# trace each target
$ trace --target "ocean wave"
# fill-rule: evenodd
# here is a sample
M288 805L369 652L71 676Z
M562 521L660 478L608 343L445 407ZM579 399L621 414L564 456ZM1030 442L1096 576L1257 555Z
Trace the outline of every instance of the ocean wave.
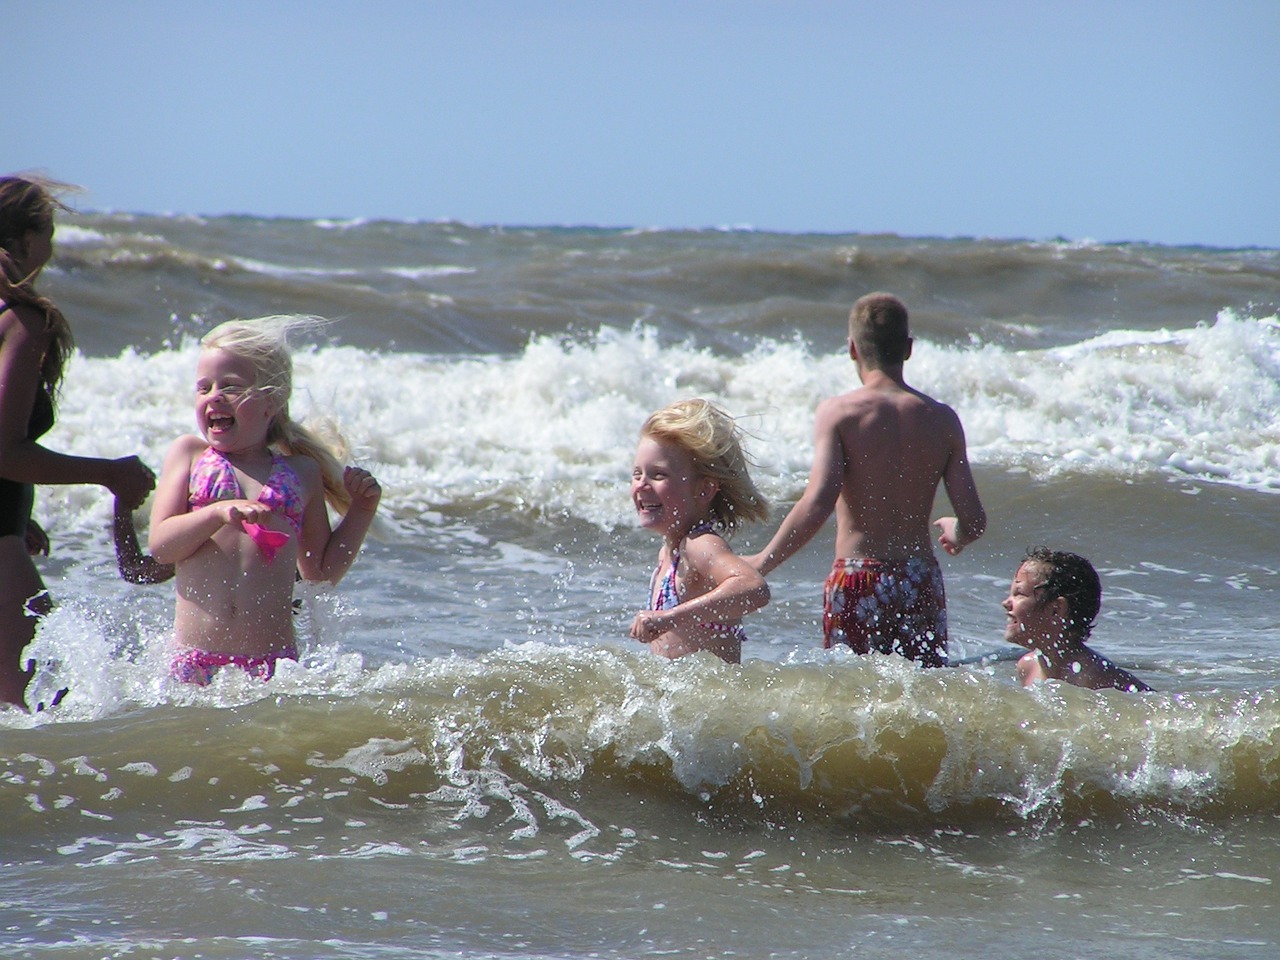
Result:
M4 740L2 813L66 818L146 807L180 784L189 820L219 820L254 797L263 809L315 805L328 795L392 806L431 796L453 809L495 802L494 789L562 797L632 790L759 822L856 822L900 825L993 820L1015 823L1189 813L1207 817L1280 812L1280 697L1275 693L1127 694L1047 684L1028 691L992 671L966 668L926 670L897 657L814 654L786 664L749 660L738 668L703 655L674 661L608 648L573 648L523 642L474 660L450 657L365 669L335 660L285 668L271 686L229 675L203 691L149 684L148 701L89 722L59 722L56 711L29 731L11 727Z

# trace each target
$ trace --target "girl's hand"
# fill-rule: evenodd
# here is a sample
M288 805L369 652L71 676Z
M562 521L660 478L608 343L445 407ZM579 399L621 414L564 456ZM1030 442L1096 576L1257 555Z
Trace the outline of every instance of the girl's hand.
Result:
M108 478L105 484L114 496L123 502L126 507L132 510L140 506L155 487L156 479L154 472L149 468L136 456L130 456L109 461Z
M645 610L637 614L630 629L630 635L633 639L647 643L655 640L672 629L673 625L670 617L658 611Z
M214 511L224 525L229 525L247 522L260 524L266 521L273 512L270 507L260 501L242 500L227 500L213 503L206 508Z
M382 490L378 482L369 471L359 467L347 466L344 470L343 480L345 489L350 494L353 506L359 505L371 510L376 508L380 500Z

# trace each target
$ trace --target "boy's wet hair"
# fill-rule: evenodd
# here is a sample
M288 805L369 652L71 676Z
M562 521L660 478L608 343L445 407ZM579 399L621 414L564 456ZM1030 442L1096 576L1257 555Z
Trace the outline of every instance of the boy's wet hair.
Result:
M905 361L910 340L908 311L902 301L894 295L883 292L874 292L861 297L855 302L849 317L849 336L862 360L870 367L901 364Z
M1072 630L1083 640L1089 637L1099 613L1102 593L1100 579L1092 564L1082 556L1064 551L1054 551L1042 545L1028 549L1022 563L1034 563L1042 569L1045 575L1043 581L1035 587L1044 603L1063 596L1067 601Z
M692 458L699 477L709 477L717 482L718 490L711 504L711 513L716 526L724 532L731 531L743 522L765 520L768 514L768 505L750 478L747 459L741 444L742 432L732 417L705 399L689 399L676 402L652 414L643 425L640 435L659 442L672 444L686 451Z

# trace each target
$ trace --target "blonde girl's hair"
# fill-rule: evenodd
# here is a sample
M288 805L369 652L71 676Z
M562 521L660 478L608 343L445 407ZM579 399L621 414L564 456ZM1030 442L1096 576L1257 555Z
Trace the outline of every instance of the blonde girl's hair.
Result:
M714 479L719 489L710 506L714 523L723 532L731 532L744 522L765 520L768 514L768 505L753 483L748 471L748 461L742 446L743 433L732 417L705 399L698 398L678 401L652 414L643 425L640 436L680 447L691 455L699 476Z
M221 349L250 361L256 372L254 390L270 398L276 406L276 412L268 429L267 443L284 454L306 456L316 461L321 469L326 501L339 513L346 514L352 499L343 484L344 460L349 452L346 443L338 432L330 427L323 431L329 436L322 438L317 429L300 424L291 419L288 406L292 393L292 358L288 343L289 336L296 332L317 330L328 322L319 317L285 315L224 322L211 330L200 340L201 349Z
M51 400L55 400L68 361L74 348L72 333L64 316L51 300L40 295L34 288L34 274L20 276L17 261L17 247L29 231L46 229L52 225L56 211L71 209L57 197L78 188L40 176L25 174L0 177L0 298L6 306L27 305L43 313L51 338L41 366L40 381Z

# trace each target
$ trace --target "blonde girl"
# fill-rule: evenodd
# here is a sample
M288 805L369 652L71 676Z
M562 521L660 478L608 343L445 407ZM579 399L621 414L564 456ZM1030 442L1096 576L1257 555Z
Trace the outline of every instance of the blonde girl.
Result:
M725 538L743 523L766 519L768 507L749 476L739 428L727 414L704 399L682 400L652 414L643 425L633 467L631 495L639 524L663 538L652 580L648 608L636 614L630 632L632 638L649 644L654 653L673 658L706 649L732 664L740 662L743 639L742 617L769 603L769 588L758 572L730 549Z
M270 317L221 324L203 337L196 370L195 413L200 435L181 436L168 451L152 509L149 548L157 561L176 565L175 655L170 673L183 682L207 684L220 667L233 665L265 680L272 676L278 659L298 659L291 603L295 577L337 583L349 569L374 519L382 491L373 476L363 469L341 466L334 450L288 415L293 380L288 335L320 324L314 317ZM343 516L337 527L331 528L325 501Z

